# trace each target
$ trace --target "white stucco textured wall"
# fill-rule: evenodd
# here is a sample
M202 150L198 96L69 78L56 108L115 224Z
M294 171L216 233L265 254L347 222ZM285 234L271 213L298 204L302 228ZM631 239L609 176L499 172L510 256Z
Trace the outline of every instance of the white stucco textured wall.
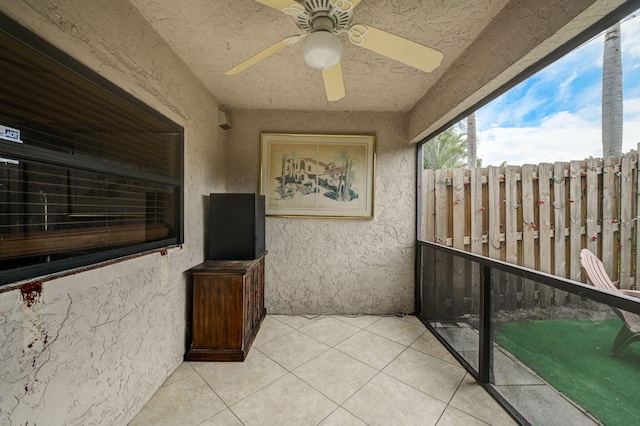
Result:
M228 154L229 164L243 167L228 167L228 192L259 192L260 132L350 134L375 134L377 144L374 220L362 220L266 217L266 243L269 254L266 259L266 305L268 313L295 314L390 314L399 312L410 313L414 310L415 182L416 146L407 143L407 113L355 113L237 110L230 113L233 128L228 135Z
M183 126L185 130L185 245L167 250L167 254L154 253L60 278L44 280L41 293L35 292L25 299L19 290L0 292L0 425L107 425L126 424L155 392L170 373L182 362L186 342L187 280L184 272L204 259L204 194L225 190L226 171L224 137L215 120L218 103L126 0L66 0L55 2L42 0L0 2L0 11L47 40L122 88Z

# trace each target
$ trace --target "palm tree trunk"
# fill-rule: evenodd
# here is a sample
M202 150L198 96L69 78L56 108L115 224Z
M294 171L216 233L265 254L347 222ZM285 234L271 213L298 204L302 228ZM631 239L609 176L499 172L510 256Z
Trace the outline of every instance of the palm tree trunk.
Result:
M472 169L477 167L477 144L476 121L476 116L474 111L467 118L467 156L468 168Z
M603 65L602 88L602 135L603 157L618 156L622 156L623 112L622 73L621 54L620 23L616 23L606 31L604 44Z

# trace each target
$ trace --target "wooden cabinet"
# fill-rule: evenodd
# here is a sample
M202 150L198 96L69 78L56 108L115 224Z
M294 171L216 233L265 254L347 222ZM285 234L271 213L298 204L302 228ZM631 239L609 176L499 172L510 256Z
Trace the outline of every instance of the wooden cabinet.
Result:
M193 310L191 330L192 334L192 345L186 355L186 360L197 361L243 361L247 355L266 313L264 302L264 263L265 253L256 260L208 260L188 271L193 280Z

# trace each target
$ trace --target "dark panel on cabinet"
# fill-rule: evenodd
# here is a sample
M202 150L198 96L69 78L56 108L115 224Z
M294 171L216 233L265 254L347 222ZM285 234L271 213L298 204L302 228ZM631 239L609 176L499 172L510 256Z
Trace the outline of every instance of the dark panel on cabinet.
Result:
M212 193L210 196L208 250L207 258L213 260L246 260L255 259L265 252L265 199L263 195L247 193Z

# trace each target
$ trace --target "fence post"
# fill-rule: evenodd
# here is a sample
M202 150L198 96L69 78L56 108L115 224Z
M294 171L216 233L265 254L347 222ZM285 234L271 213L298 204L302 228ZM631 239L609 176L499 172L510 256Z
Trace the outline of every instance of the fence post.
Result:
M583 203L582 182L583 184L582 172L586 164L581 161L571 161L569 164L569 189L570 235L569 242L570 246L569 253L569 278L574 280L581 281L582 272L579 260L580 251L582 248L582 223ZM570 294L570 302L577 303L581 300L579 295Z
M453 219L452 230L453 234L452 243L453 247L461 250L465 249L464 239L465 235L465 215L466 211L465 207L466 199L465 201L464 169L455 169L452 172L453 215ZM465 307L466 289L469 284L468 276L466 274L466 260L454 256L453 261L453 315L461 315L465 313Z
M541 163L538 168L539 196L539 268L541 272L552 273L551 242L551 212L552 202L551 198L550 185L552 174L552 165L548 163ZM552 295L552 289L547 286L541 286L540 293L539 302L541 306L545 307L551 305Z
M441 244L446 244L448 232L449 215L452 211L448 202L448 192L451 186L447 170L436 170L435 175L435 242ZM451 256L438 253L435 264L435 311L437 316L441 318L448 316L450 314L451 298L450 286L452 274Z
M519 259L518 241L517 237L518 233L518 209L521 207L518 199L518 177L519 167L511 166L506 166L504 181L505 183L505 197L504 201L505 207L505 225L504 229L505 239L505 261L510 263L517 264ZM512 310L518 308L518 278L510 274L506 274L505 281L505 308Z
M523 165L521 175L522 197L522 221L523 219L522 238L523 266L530 268L535 269L536 265L536 251L535 242L538 226L536 225L535 210L537 199L534 189L536 181L537 183L536 166L532 165ZM535 306L536 294L535 296L536 285L534 281L524 279L523 284L523 308L531 308Z
M469 187L470 185L471 206L470 213L471 217L471 221L470 225L471 229L470 234L471 252L477 254L483 254L483 240L482 242L483 230L483 186L482 182L483 176L482 169L476 168L471 170ZM475 313L479 311L480 300L480 278L481 274L479 264L473 263L471 275L471 313Z
M632 263L631 262L632 254L631 250L633 242L632 226L634 217L632 209L633 198L635 197L632 173L635 157L635 153L631 152L622 157L620 165L620 213L619 217L620 225L620 233L619 237L620 251L620 282L619 287L622 289L630 289Z
M586 193L587 201L586 212L587 216L586 221L586 248L596 255L598 255L599 237L600 232L598 228L599 218L602 217L600 208L600 204L602 193L598 180L598 169L602 167L602 160L598 159L588 159L586 167L586 180L587 186Z
M421 220L422 228L421 233L423 240L433 242L435 238L435 171L430 169L424 169L422 172L423 179L422 188L422 198L423 202L422 209L422 222Z
M618 280L617 255L617 242L615 237L618 230L618 210L617 206L618 200L618 195L615 188L616 180L615 167L617 159L612 157L604 159L602 197L602 246L601 259L604 265L606 271L613 281Z

